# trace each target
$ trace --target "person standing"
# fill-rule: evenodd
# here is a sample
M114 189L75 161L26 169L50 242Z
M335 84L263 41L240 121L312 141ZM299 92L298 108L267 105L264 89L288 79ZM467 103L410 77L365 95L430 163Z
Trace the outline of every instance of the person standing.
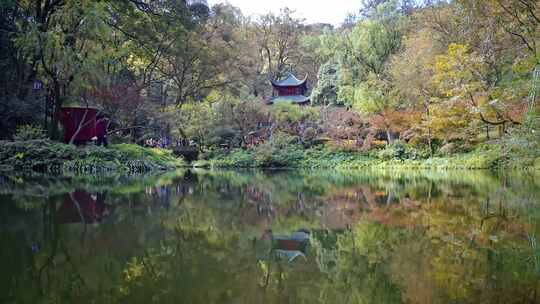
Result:
M108 146L107 135L107 131L109 122L107 118L102 114L97 115L96 128L97 145L99 146L103 144L104 148Z

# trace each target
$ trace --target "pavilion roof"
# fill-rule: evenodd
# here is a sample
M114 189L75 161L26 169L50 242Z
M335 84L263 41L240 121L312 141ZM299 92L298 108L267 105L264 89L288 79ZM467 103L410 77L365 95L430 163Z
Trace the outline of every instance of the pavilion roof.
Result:
M273 86L283 87L300 86L305 84L307 79L307 75L305 76L303 80L300 80L295 76L291 73L288 73L287 77L284 78L280 80L273 80L271 81Z

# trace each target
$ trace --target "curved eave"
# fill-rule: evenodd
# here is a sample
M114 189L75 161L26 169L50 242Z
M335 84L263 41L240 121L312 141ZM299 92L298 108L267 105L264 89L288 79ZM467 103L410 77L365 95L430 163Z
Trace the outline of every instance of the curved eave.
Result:
M300 80L295 77L294 75L290 74L287 78L281 81L279 81L271 80L271 84L276 87L297 87L305 85L307 80L307 73L304 78L305 79ZM296 83L284 83L290 78L294 78L294 81L296 81Z

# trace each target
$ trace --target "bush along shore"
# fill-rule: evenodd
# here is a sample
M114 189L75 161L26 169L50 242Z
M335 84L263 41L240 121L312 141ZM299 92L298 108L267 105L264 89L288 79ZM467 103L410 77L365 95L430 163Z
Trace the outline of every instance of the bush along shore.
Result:
M163 149L142 147L134 144L113 144L106 148L92 145L78 147L48 140L41 139L39 140L15 141L0 141L0 171L6 172L21 171L33 171L53 173L69 172L86 173L112 172L117 171L139 173L160 170L171 170L185 165L183 160L174 156L172 151Z
M201 155L201 159L189 165L181 158L176 157L170 149L148 148L133 144L113 144L106 148L90 145L78 147L43 139L20 141L0 141L0 172L33 171L49 173L68 172L87 174L107 172L119 172L140 173L159 170L173 170L180 167L230 168L293 168L316 169L363 169L367 168L408 169L487 169L491 170L506 169L527 169L540 170L540 156L537 148L518 143L506 143L502 142L478 145L472 150L446 154L440 153L430 156L429 152L398 141L390 145L365 152L342 149L331 145L305 145L297 141L291 141L286 137L277 137L254 147L233 149L228 151L219 149L209 151Z
M482 169L486 170L515 169L540 170L540 157L536 151L529 153L522 151L512 151L513 149L503 145L497 144L478 146L472 151L449 154L440 154L432 156L426 151L413 149L406 145L398 142L385 148L368 152L346 151L323 146L305 148L299 145L288 145L274 148L271 143L261 148L249 149L233 149L227 153L221 152L210 153L206 155L206 159L200 160L194 163L194 167L221 168L315 168L351 169L374 168L431 169L443 170L460 169Z

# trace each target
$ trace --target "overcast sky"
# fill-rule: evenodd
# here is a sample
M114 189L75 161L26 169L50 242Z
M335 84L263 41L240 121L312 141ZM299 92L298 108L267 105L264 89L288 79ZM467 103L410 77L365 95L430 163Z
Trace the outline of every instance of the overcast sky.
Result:
M233 5L240 8L244 14L248 16L253 15L258 15L266 13L270 11L275 13L279 12L280 8L288 7L296 11L295 17L305 18L307 23L330 23L336 25L340 25L346 17L348 13L357 13L361 6L361 0L208 0L208 4L211 5L222 2L228 2Z

